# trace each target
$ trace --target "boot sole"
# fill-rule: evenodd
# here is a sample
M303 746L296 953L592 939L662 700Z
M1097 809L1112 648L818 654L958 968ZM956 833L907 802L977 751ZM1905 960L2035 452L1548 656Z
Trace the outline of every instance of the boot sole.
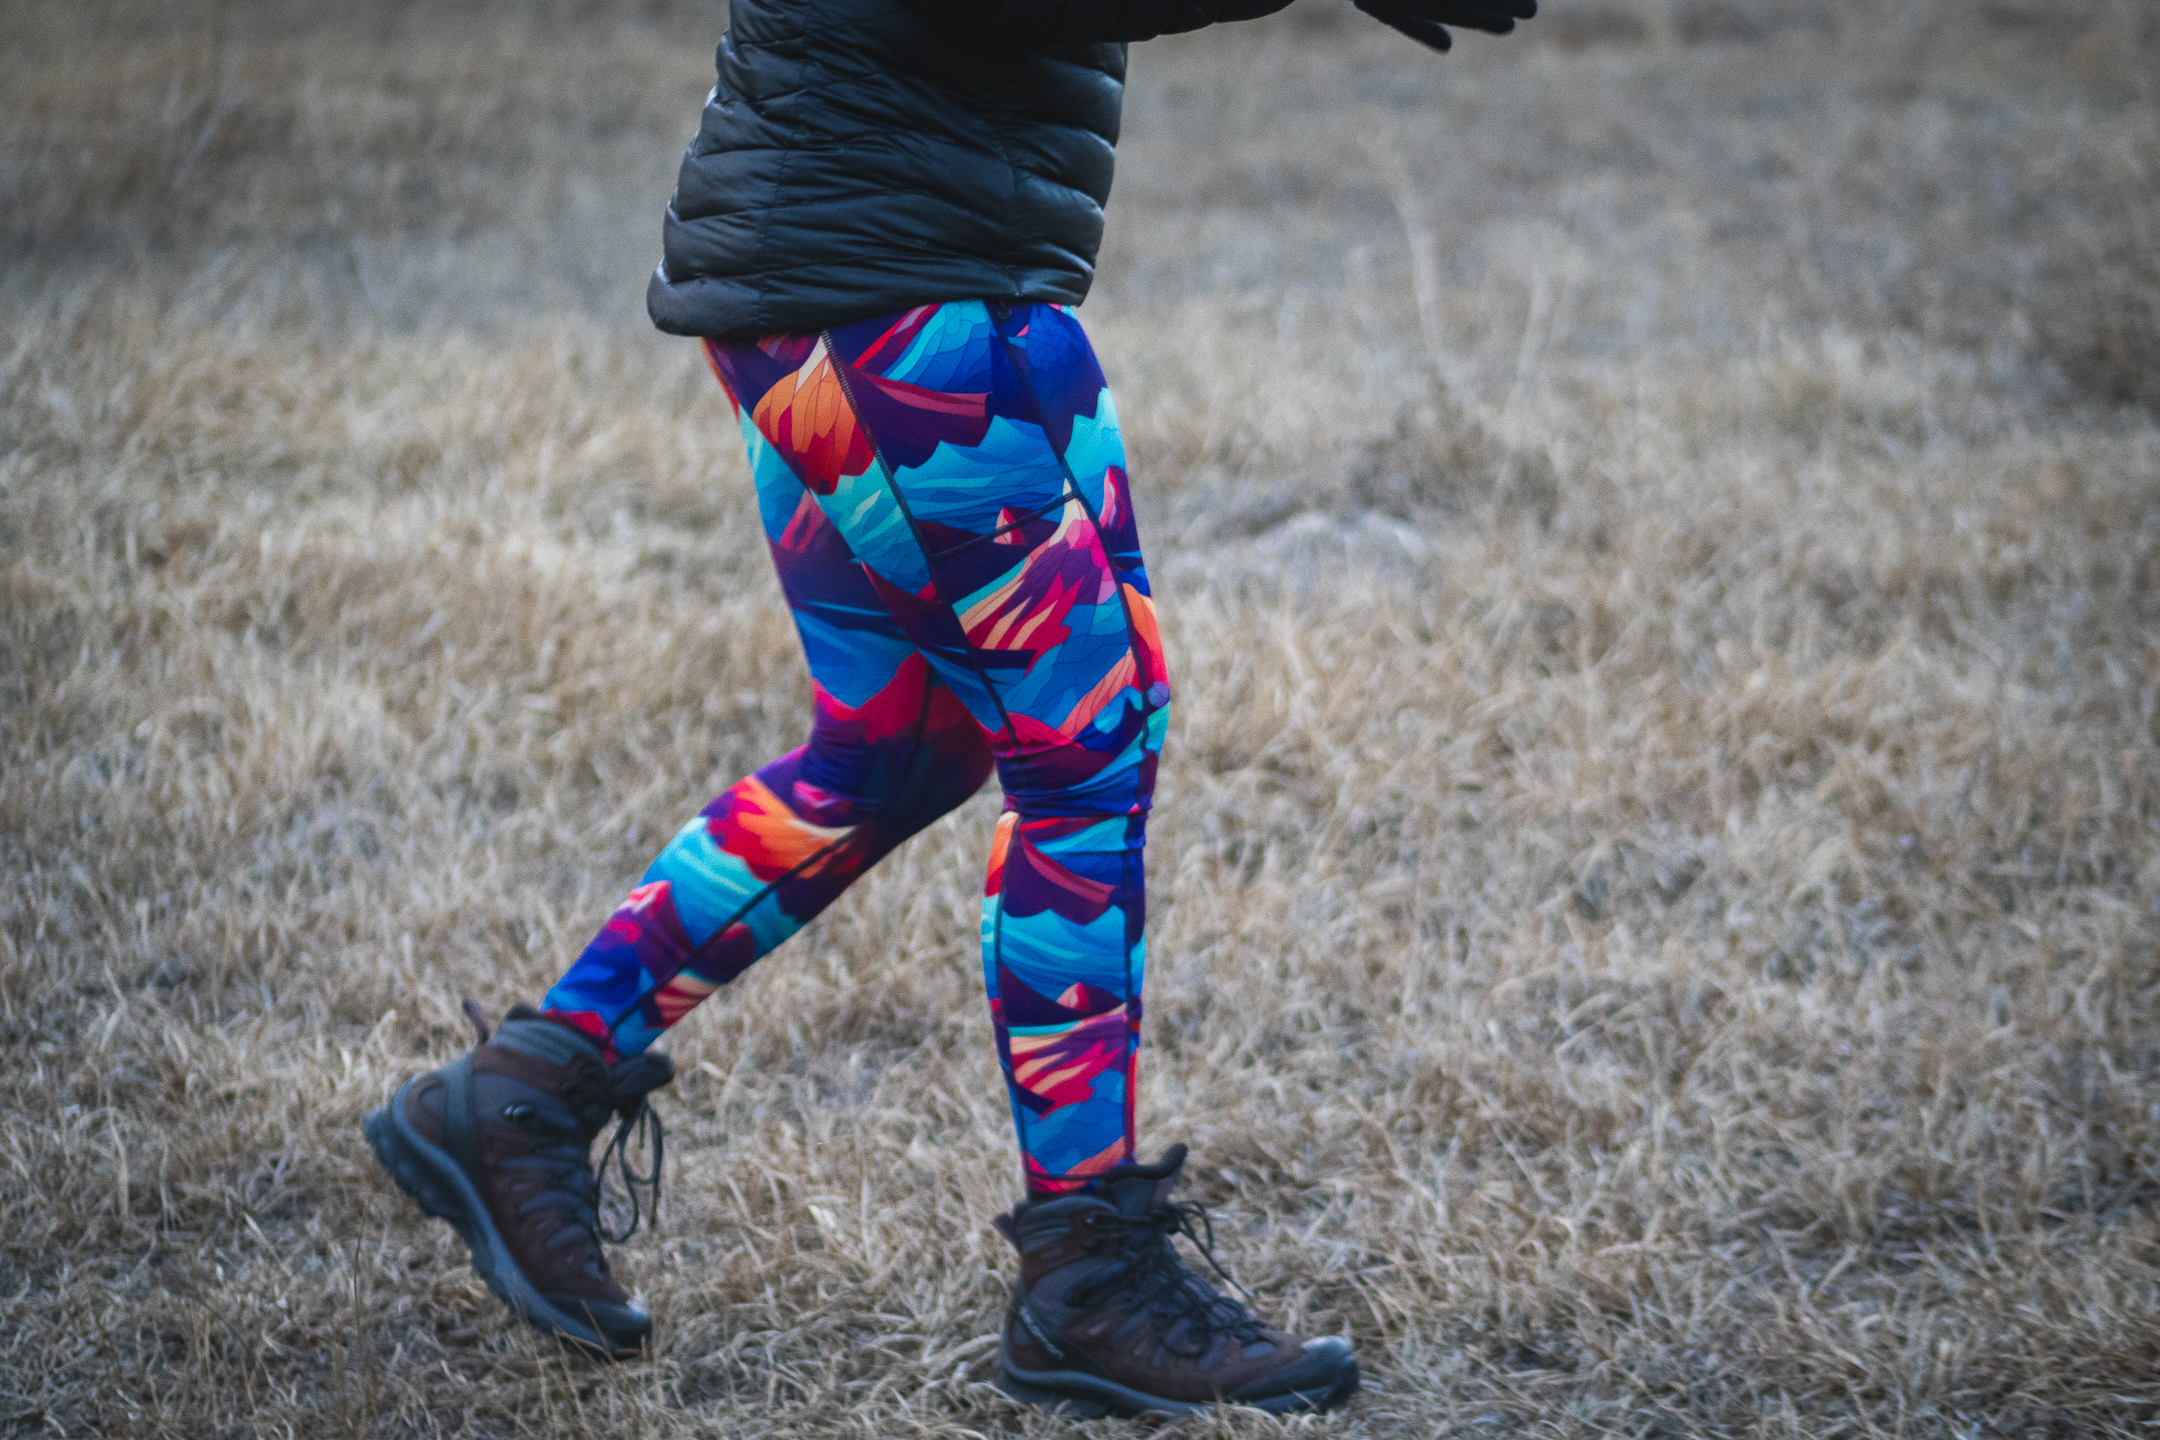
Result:
M548 1301L522 1273L472 1182L449 1154L420 1135L404 1117L403 1100L413 1081L406 1083L387 1106L367 1114L363 1130L378 1161L396 1183L429 1216L444 1219L456 1230L470 1252L473 1269L493 1294L530 1325L568 1341L584 1353L611 1360L635 1358L649 1347L650 1330L606 1335L598 1327Z
M1219 1402L1188 1402L1153 1396L1083 1372L1017 1372L1001 1356L1002 1374L994 1383L999 1390L1020 1403L1081 1419L1196 1416L1225 1408L1252 1408L1271 1414L1321 1413L1343 1405L1360 1386L1357 1362L1350 1358L1326 1384L1255 1400L1226 1399Z

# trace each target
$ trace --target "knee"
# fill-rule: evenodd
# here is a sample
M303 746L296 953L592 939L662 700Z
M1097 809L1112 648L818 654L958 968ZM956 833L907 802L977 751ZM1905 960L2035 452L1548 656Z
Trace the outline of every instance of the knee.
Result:
M1133 815L1145 818L1151 808L1159 759L1167 729L1170 699L1167 685L1157 683L1146 692L1128 690L1075 735L1057 744L1007 753L999 757L998 770L1011 807L1027 817Z
M993 757L979 727L963 711L959 723L931 724L928 719L887 735L856 725L826 725L821 718L804 750L794 792L800 800L848 825L876 818L882 827L900 826L911 833L966 801L981 789L993 771Z

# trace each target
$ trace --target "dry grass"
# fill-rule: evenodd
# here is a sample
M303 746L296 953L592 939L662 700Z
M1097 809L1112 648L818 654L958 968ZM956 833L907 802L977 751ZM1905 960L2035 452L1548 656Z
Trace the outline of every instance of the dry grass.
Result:
M1271 22L1141 50L1103 286L1086 313L1121 393L1181 696L1155 829L1147 1132L1194 1142L1244 1277L1304 1325L1354 1334L1375 1385L1324 1423L1228 1417L1189 1434L2140 1435L2160 1416L2160 300L2160 28L2145 0L1862 3L1560 0L1524 35L1436 61L1321 0ZM808 701L722 404L688 346L648 332L638 300L719 17L691 8L14 4L0 34L0 1434L949 1435L1058 1431L982 1387L1005 1260L986 1227L1014 1173L970 935L992 798L910 845L805 937L679 1028L668 1219L626 1256L664 1331L651 1364L590 1368L504 1323L455 1245L372 1172L357 1122L399 1076L462 1047L461 993L499 1007L542 988L683 814L800 735Z

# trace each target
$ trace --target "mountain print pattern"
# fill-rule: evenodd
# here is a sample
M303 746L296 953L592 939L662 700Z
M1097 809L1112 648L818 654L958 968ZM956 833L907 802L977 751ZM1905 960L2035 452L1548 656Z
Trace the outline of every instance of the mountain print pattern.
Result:
M975 793L995 767L1006 801L993 841L982 918L983 959L996 1038L1032 1189L1066 1190L1133 1155L1133 1087L1144 970L1144 835L1171 692L1140 550L1114 404L1086 337L1068 307L965 302L923 307L815 334L703 344L741 422L769 546L809 664L815 705L810 742L725 790L674 838L547 997L549 1011L628 1054L641 1050L707 996L796 932L886 852Z

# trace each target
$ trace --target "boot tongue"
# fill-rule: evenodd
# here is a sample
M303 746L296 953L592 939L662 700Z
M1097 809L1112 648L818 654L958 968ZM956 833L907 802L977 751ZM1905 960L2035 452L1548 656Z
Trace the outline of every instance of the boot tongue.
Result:
M1138 1178L1129 1178L1102 1186L1104 1196L1124 1217L1139 1219L1155 1208L1159 1198L1167 1197L1167 1182L1153 1182Z
M646 1051L619 1061L610 1073L610 1095L619 1111L626 1112L634 1108L637 1102L650 1092L670 1083L674 1076L674 1067L670 1057L660 1052Z
M1093 1186L1096 1193L1109 1202L1125 1217L1137 1220L1165 1203L1175 1183L1187 1152L1183 1143L1170 1146L1154 1164L1130 1163L1116 1167L1097 1178Z

